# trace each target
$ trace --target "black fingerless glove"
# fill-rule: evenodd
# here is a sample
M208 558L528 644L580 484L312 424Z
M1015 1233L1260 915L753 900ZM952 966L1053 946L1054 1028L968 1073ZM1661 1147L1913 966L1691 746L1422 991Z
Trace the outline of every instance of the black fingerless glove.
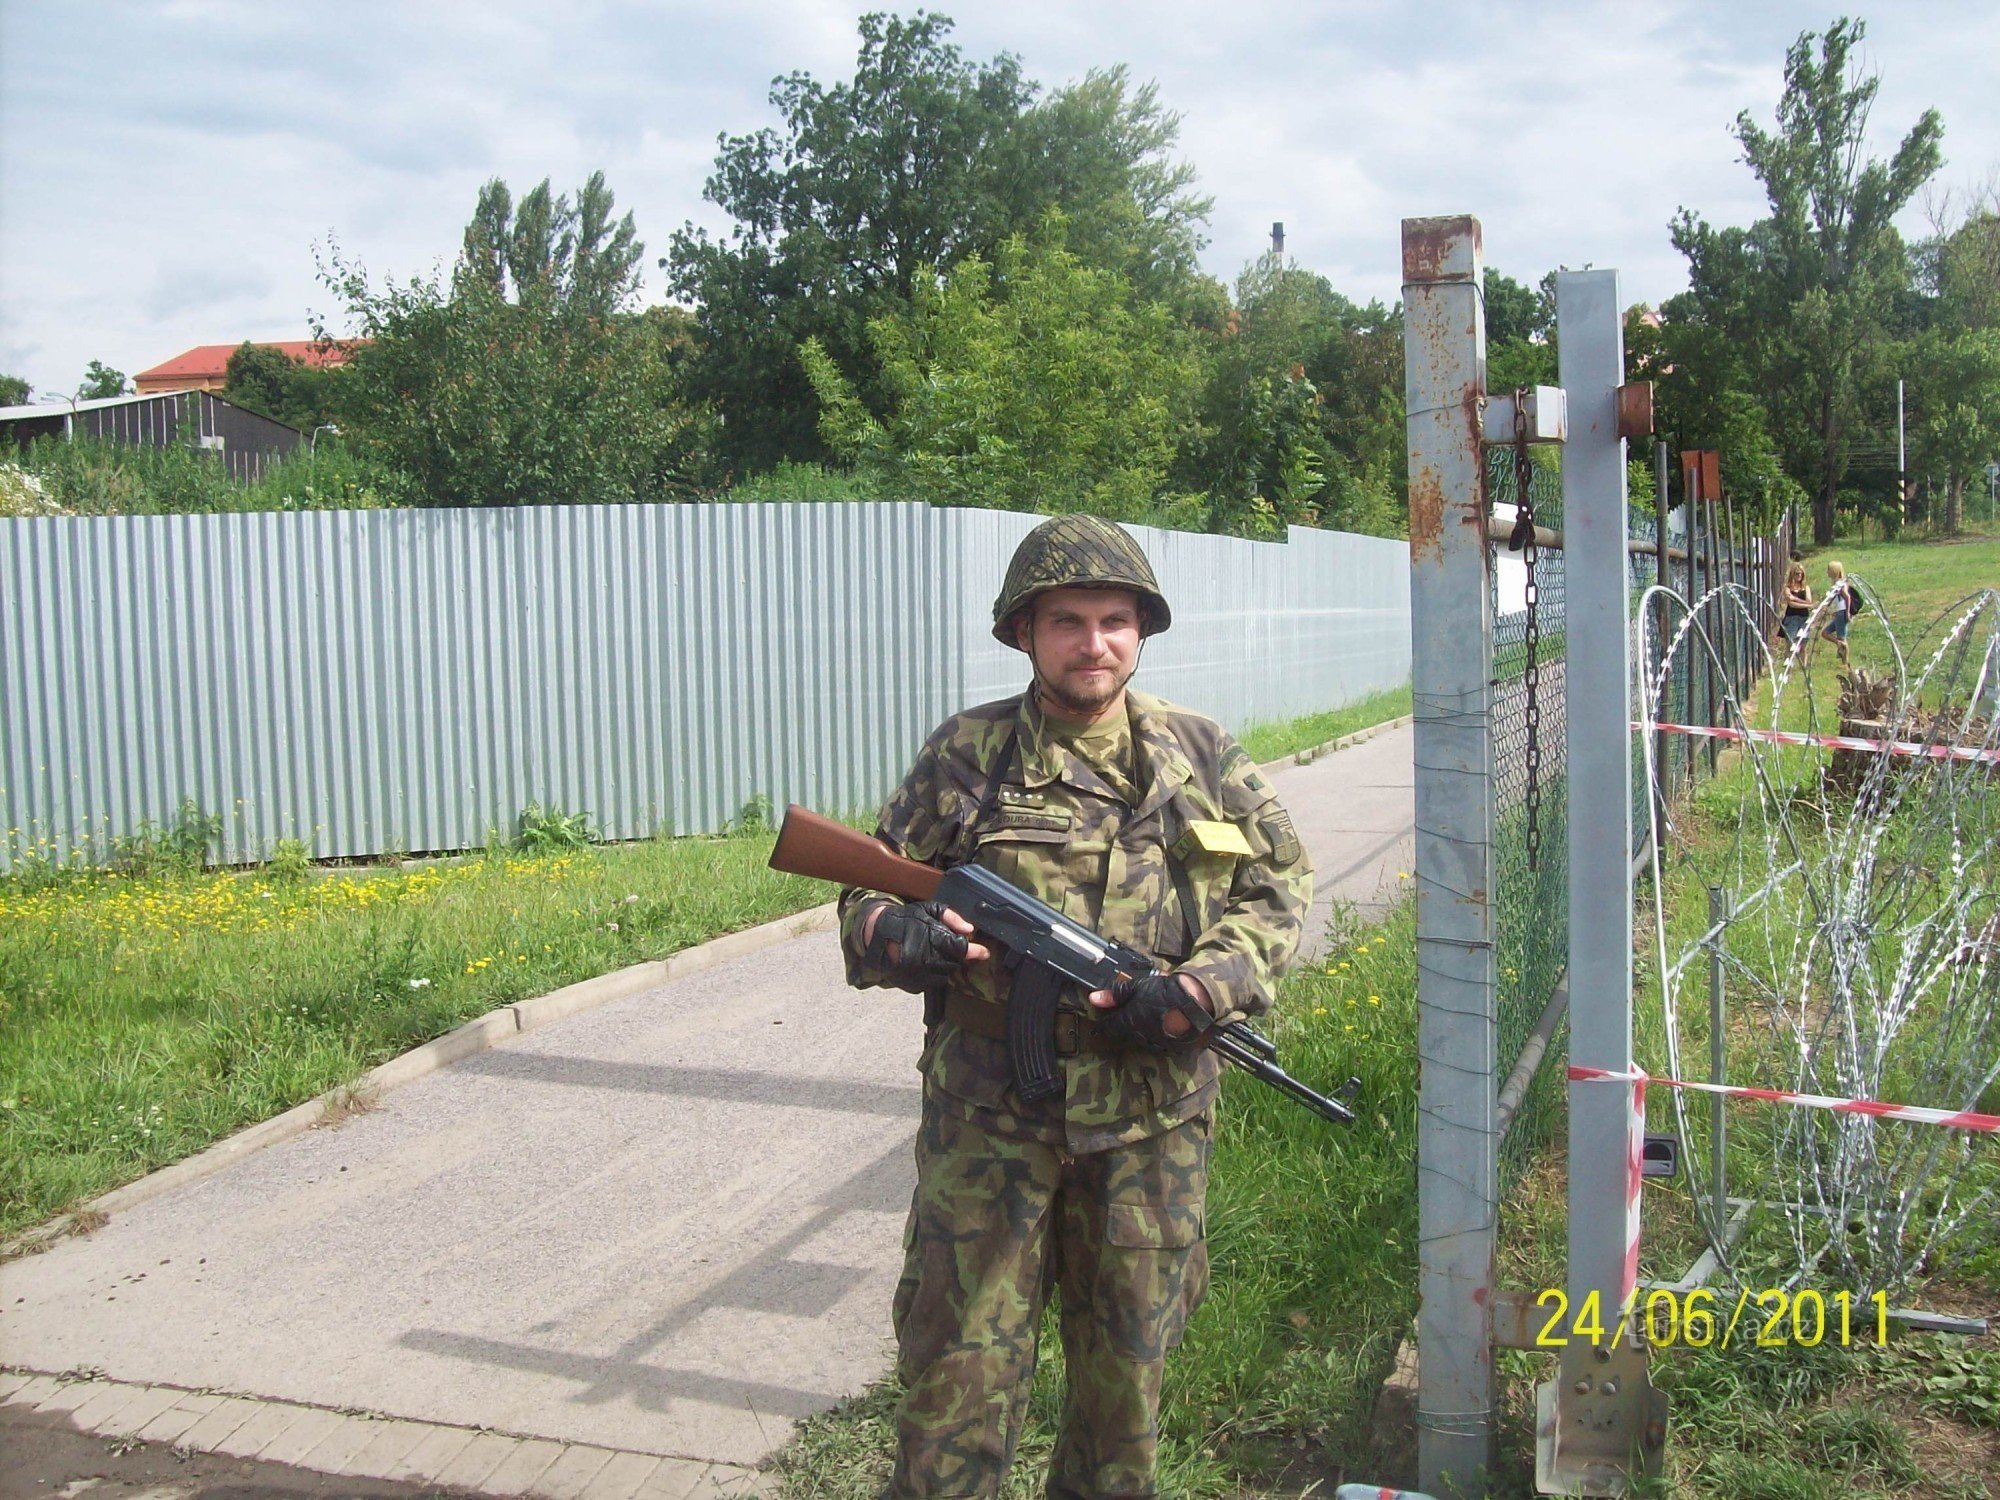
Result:
M938 902L910 903L882 907L864 952L864 962L884 973L891 985L920 993L944 982L965 962L969 939L946 926L941 917L942 907ZM897 951L894 959L888 954L892 944Z
M1173 974L1151 974L1118 983L1111 989L1118 1006L1104 1015L1099 1024L1108 1039L1168 1053L1193 1048L1213 1023L1213 1017ZM1168 1035L1164 1025L1168 1016L1178 1011L1189 1023L1188 1029L1179 1036Z

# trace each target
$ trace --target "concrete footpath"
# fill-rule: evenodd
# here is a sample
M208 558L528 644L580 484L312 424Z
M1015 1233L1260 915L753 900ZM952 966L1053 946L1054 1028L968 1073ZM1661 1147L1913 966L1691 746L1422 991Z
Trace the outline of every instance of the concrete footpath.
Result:
M798 937L519 1036L403 1086L338 1127L311 1130L116 1214L101 1228L0 1268L0 1415L64 1416L80 1430L352 1477L496 1493L613 1498L768 1493L757 1466L788 1439L795 1422L865 1388L890 1365L888 1312L911 1181L920 1017L910 996L847 990L831 932ZM1406 726L1272 776L1321 872L1315 939L1336 899L1372 916L1397 895L1412 857L1411 730Z

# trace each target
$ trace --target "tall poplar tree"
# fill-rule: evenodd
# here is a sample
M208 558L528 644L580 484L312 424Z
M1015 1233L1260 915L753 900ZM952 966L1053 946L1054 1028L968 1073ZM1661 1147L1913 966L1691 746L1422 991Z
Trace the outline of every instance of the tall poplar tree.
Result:
M1745 110L1734 125L1746 162L1764 186L1771 214L1746 231L1715 227L1683 208L1672 223L1673 242L1689 261L1693 308L1699 320L1719 328L1745 351L1756 386L1772 403L1777 435L1790 471L1812 493L1815 543L1833 540L1836 500L1857 411L1860 368L1866 351L1886 337L1897 297L1909 283L1909 259L1893 220L1941 164L1942 125L1936 110L1926 110L1887 160L1866 156L1866 138L1880 78L1862 69L1854 54L1865 34L1864 22L1842 18L1821 33L1803 32L1789 49L1774 129L1766 130Z

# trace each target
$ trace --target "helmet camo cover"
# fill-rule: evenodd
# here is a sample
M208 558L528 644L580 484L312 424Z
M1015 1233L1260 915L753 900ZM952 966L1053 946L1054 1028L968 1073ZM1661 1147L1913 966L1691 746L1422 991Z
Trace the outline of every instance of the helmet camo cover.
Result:
M1130 589L1139 595L1142 606L1142 636L1164 632L1171 624L1171 612L1144 551L1130 534L1113 522L1085 514L1071 514L1044 521L1027 534L1014 552L993 609L993 636L1007 646L1018 647L1013 628L1014 617L1040 593L1063 587L1105 587Z

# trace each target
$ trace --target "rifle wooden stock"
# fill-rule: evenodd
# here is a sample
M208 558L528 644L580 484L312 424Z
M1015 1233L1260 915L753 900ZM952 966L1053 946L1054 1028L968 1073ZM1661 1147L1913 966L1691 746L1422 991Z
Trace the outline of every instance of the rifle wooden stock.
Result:
M930 900L935 894L943 873L928 865L893 854L877 840L796 804L788 806L769 864L774 870L895 894L909 900Z

